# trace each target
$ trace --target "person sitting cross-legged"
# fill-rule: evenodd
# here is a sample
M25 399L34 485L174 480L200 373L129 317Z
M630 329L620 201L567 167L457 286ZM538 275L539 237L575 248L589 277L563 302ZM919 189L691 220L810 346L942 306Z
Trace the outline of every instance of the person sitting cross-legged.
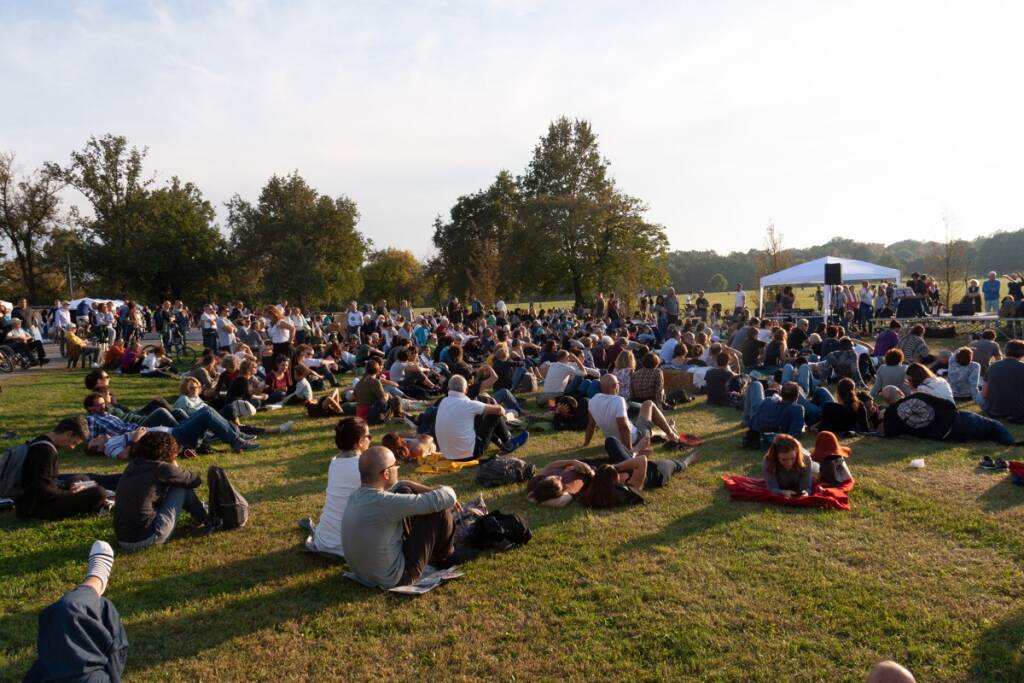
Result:
M341 524L341 540L349 567L361 580L371 585L387 589L417 582L427 564L442 569L449 565L454 549L455 528L452 512L460 508L454 490L447 486L432 488L410 481L398 481L398 460L389 449L379 446L367 449L359 457L360 487L350 495Z
M680 436L658 407L649 400L640 405L635 424L630 422L627 402L619 395L618 379L612 374L604 374L600 380L600 393L591 398L588 403L589 418L585 432L583 446L587 448L593 437L595 429L599 428L604 438L616 438L630 450L638 453L649 452L653 427L657 426L663 431L670 443L678 443Z
M493 441L504 453L510 453L525 444L529 435L525 431L513 438L505 421L506 409L498 404L488 404L470 399L466 394L468 386L465 378L460 375L453 375L448 382L448 395L439 403L434 427L438 448L447 460L471 460L483 456L489 443Z
M217 526L194 490L202 481L198 475L177 466L178 444L169 433L152 431L144 434L130 449L130 462L118 483L113 519L114 532L121 547L132 551L167 542L174 530L182 510L187 511L196 525L201 525L206 532L215 530Z

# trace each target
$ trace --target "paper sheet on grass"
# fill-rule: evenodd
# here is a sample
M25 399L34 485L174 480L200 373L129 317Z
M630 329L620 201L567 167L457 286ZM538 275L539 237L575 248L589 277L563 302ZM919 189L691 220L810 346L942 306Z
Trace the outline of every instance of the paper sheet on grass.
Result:
M424 571L419 580L413 584L386 589L389 592L408 595L418 595L423 594L450 580L464 576L464 572L459 572L457 566L441 570L428 566ZM375 586L365 581L352 572L345 572L344 577L360 584L371 588Z

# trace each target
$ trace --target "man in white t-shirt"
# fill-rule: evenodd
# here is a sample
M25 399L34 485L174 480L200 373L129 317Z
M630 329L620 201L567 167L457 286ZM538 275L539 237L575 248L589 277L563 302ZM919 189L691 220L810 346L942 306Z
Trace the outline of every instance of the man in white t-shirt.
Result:
M539 400L543 402L562 395L565 391L573 377L587 377L587 372L581 360L576 356L563 349L558 352L556 362L550 363L547 368Z
M228 319L229 310L227 306L221 306L215 323L217 336L218 347L218 351L232 352L236 340L235 336L236 328L234 324Z
M659 355L662 365L666 365L672 362L675 349L679 342L678 333L677 329L673 326L669 326L666 333L666 338L659 352Z
M370 444L369 428L363 419L352 416L340 419L335 429L335 443L340 452L332 459L329 466L325 502L318 522L314 525L311 518L305 517L298 524L310 533L305 545L307 551L340 557L344 557L341 535L341 526L348 500L352 493L360 487L360 478L358 466L359 456Z
M746 301L745 291L743 289L741 283L737 283L736 287L735 296L734 315L741 315L745 309Z
M495 309L497 313L503 317L507 316L507 305L502 299L498 299L495 305Z
M512 438L505 420L505 410L501 405L484 403L466 397L467 385L466 379L458 374L450 378L448 386L449 392L439 405L435 420L435 434L439 450L447 460L471 460L482 456L490 442L494 441L505 454L510 453L526 443L529 435L526 431Z
M635 425L629 421L627 402L619 394L619 385L616 377L611 373L603 375L600 381L601 392L590 399L588 403L588 420L583 447L589 446L596 428L600 430L605 439L615 438L633 452L649 451L653 426L663 429L670 443L679 441L679 436L660 410L650 399L640 405Z
M216 352L218 343L216 325L217 317L213 306L208 304L204 308L199 320L203 341L204 347Z

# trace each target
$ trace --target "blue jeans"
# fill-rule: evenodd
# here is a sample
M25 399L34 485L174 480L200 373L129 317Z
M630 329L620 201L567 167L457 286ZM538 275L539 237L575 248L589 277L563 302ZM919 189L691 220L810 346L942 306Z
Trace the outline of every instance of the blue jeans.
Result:
M64 680L68 671L89 671L88 680L119 681L125 667L128 650L128 640L118 612L111 601L100 596L92 587L80 585L43 610L39 616L37 646L38 658L25 677L25 681Z
M949 441L962 442L972 440L991 440L1003 445L1011 445L1015 443L1013 436L1000 421L967 411L958 411L952 429L947 437Z
M820 421L822 412L822 408L826 403L835 401L833 397L825 387L820 387L815 390L810 399L801 394L798 400L799 404L804 407L805 417L805 424L809 426L813 425Z
M207 431L211 432L219 439L225 443L234 445L238 439L238 435L234 427L218 413L209 407L204 407L192 414L189 418L172 429L171 433L177 442L185 447L194 447L203 437Z
M207 518L207 510L196 494L194 490L181 487L171 487L157 506L156 515L149 527L150 535L141 541L135 542L127 542L119 541L119 545L126 550L136 550L159 544L165 543L170 537L173 532L179 517L183 509L188 512L195 522L205 522Z
M524 412L522 407L512 393L507 389L501 389L493 393L494 400L508 410L513 411L520 415Z
M750 427L754 416L765 398L765 392L764 385L760 382L754 381L748 387L744 397L742 420L743 425Z
M760 382L755 381L750 384L744 396L743 419L743 424L754 431L776 431L790 434L798 437L802 433L805 419L800 402L783 407L780 414L780 424L758 424L757 419L761 405L765 400L765 392L764 385Z
M782 367L782 375L781 379L782 383L790 381L796 381L806 395L812 395L813 390L817 383L814 378L810 365L806 364L800 366L798 370L788 363Z
M511 385L510 389L514 391L520 387L522 380L526 372L526 367L524 366L522 367L518 367L513 371L511 379Z

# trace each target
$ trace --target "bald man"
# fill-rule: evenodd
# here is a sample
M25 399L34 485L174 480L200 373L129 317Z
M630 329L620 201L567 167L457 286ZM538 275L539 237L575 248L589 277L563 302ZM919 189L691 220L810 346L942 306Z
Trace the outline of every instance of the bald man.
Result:
M916 683L916 680L912 673L904 667L893 661L883 661L874 666L866 679L866 683Z
M447 486L433 488L409 481L398 481L399 463L391 450L381 446L366 449L359 457L360 488L351 494L342 523L341 536L348 564L354 573L367 583L386 589L416 583L427 564L440 568L449 565L454 548L454 526L452 511L460 508L454 490Z
M448 395L439 403L434 428L438 449L446 459L458 461L471 460L482 456L492 441L507 455L526 443L529 435L526 431L512 438L505 419L506 412L503 406L470 399L466 394L467 388L466 378L454 374L448 382Z
M658 407L650 400L641 403L635 425L630 423L626 401L619 394L619 384L616 377L610 373L602 376L600 380L600 393L591 398L588 405L588 421L583 447L589 446L595 432L599 428L606 439L616 439L633 452L648 450L653 425L663 430L670 442L677 442L679 436Z

